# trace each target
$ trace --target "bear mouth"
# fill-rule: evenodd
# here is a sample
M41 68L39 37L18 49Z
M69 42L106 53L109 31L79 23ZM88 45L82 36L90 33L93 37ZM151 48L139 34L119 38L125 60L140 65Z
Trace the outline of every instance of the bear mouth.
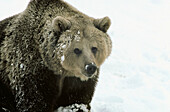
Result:
M75 77L79 78L83 81L87 81L88 79L92 78L97 75L98 71L97 73L98 69L97 71L98 68L98 66L95 71L91 72L87 71L87 69L76 69L72 70L69 72L68 71L70 77L71 76L75 76ZM73 75L70 74L71 71L72 74Z
M87 73L86 69L85 72L84 70L81 74L86 77L89 78L91 78L96 75L97 71L97 69L93 74L89 73L91 74Z
M97 73L96 71L95 73L91 75L87 74L84 70L83 74L82 71L79 76L77 77L79 77L81 81L88 81L88 79L93 78Z

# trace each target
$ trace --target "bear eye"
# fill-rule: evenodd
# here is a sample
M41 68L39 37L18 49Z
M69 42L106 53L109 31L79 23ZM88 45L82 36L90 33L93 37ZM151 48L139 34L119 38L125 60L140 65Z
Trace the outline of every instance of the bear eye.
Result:
M98 49L95 47L92 47L91 50L95 55Z
M75 47L74 52L75 54L80 55L82 52L80 49L76 48Z

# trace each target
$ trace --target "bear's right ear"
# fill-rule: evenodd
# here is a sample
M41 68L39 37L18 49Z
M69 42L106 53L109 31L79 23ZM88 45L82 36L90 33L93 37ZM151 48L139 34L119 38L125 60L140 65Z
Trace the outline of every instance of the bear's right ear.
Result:
M60 16L57 16L57 17L53 19L52 24L53 31L58 34L60 34L65 31L69 29L70 29L71 25L71 22L68 20Z

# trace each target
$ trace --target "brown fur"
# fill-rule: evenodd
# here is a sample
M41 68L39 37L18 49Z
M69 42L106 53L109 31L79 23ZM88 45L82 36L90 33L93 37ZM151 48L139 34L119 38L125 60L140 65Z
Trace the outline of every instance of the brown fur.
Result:
M0 66L0 81L5 86L0 86L1 91L10 91L9 94L2 93L0 97L3 97L10 101L3 104L2 106L12 111L36 111L51 112L60 106L66 106L75 103L83 103L89 105L90 110L90 103L94 92L98 77L100 66L109 55L111 51L111 41L109 36L105 33L110 25L110 19L106 17L102 19L94 19L80 12L76 9L68 4L60 0L31 0L25 11L0 22L0 45L1 49ZM84 71L84 66L89 63L95 63L98 69L92 77L86 77ZM76 56L73 51L76 47L82 50L82 54L80 56ZM92 47L98 48L96 55L90 51ZM9 105L13 105L13 107L7 106ZM62 57L65 60L61 61ZM9 102L12 100L13 103Z

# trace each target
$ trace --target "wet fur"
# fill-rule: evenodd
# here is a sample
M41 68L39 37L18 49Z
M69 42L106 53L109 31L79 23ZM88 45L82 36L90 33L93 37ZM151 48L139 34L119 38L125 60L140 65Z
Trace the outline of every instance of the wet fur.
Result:
M82 75L74 77L75 74L63 68L59 60L60 55L53 54L54 47L58 42L62 42L62 35L66 35L71 32L57 33L51 27L53 19L57 16L62 16L72 21L72 34L77 33L78 29L84 32L84 36L86 36L86 32L82 26L90 26L96 32L107 37L109 38L105 40L104 44L106 44L109 46L103 45L107 48L101 48L105 50L105 56L100 57L96 58L96 64L101 65L106 57L110 55L111 49L111 41L109 37L105 33L106 28L102 28L95 29L95 26L98 22L93 23L94 19L80 12L76 9L64 2L59 0L31 0L26 10L16 15L6 19L0 22L0 45L1 49L0 54L0 97L0 111L5 111L1 108L6 108L12 112L23 111L37 112L39 111L48 112L52 112L60 106L66 106L75 103L83 103L88 105L90 111L90 103L92 99L97 81L99 72L99 67L94 77L89 79L85 81L80 80ZM67 66L72 66L72 62L67 61L63 63ZM66 54L69 52L68 48L64 53ZM101 24L96 27L103 27ZM72 61L76 61L75 57ZM94 40L96 37L94 34ZM102 62L99 62L101 58ZM50 40L47 39L48 36ZM104 31L100 30L104 29ZM56 57L54 61L54 57ZM83 62L79 63L82 64Z

